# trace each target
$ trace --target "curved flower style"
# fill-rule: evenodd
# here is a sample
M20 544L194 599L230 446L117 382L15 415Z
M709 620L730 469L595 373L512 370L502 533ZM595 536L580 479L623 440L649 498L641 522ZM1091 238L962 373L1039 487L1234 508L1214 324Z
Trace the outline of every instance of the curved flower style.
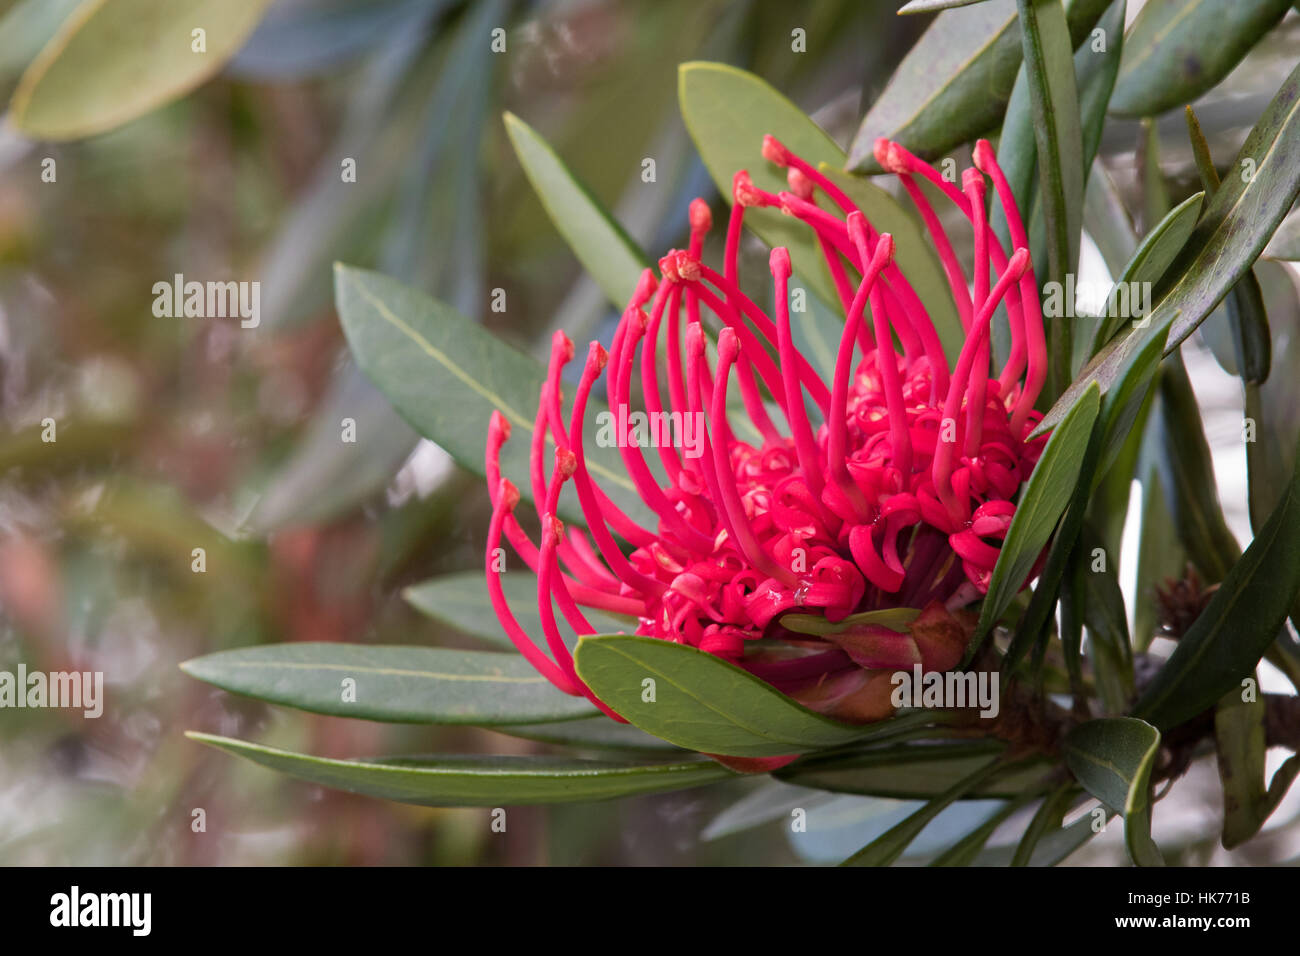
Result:
M970 621L953 615L984 593L1016 506L1010 501L1038 459L1045 439L1026 440L1041 416L1032 409L1047 372L1042 320L1022 219L989 143L980 141L959 188L895 142L878 141L875 155L886 170L897 175L931 234L966 332L956 367L950 369L934 325L894 258L894 246L829 179L769 135L762 156L788 171L789 190L774 195L756 188L745 171L737 172L721 274L700 259L712 215L702 199L691 203L689 249L671 251L659 261L660 282L646 269L608 350L592 341L567 421L562 413L561 373L575 349L563 332L555 335L532 438L531 483L542 531L535 546L514 516L519 490L499 473L498 456L511 428L501 413L492 415L485 464L494 508L487 542L487 581L495 610L512 639L537 669L567 694L583 694L619 720L581 681L556 624L555 605L578 634L594 633L581 608L633 616L637 633L691 645L729 660L815 709L849 720L870 721L890 715L888 675L897 668L952 669L962 657ZM812 228L846 315L832 382L824 382L792 342L789 301L790 259L785 247L771 250L775 318L740 290L737 272L741 228L748 207L774 207ZM592 390L603 373L613 417L614 441L642 499L659 520L654 530L637 524L602 493L585 465L583 427ZM523 630L504 601L496 556L503 534L534 572L548 657ZM638 376L647 419L683 428L700 422L699 441L688 449L657 442L665 486L648 465L627 413ZM948 237L916 180L925 177L963 212L973 227L975 270L970 285ZM990 321L1005 302L1013 346L997 377L990 376ZM985 220L985 174L993 180L1015 247L1009 256ZM848 616L888 608L924 608L905 633ZM589 529L564 528L556 513L564 483L572 481ZM732 387L762 444L742 440L733 428ZM784 623L789 612L815 616L823 626L795 630ZM705 314L717 327L715 357L711 362ZM664 360L668 405L664 407L659 371ZM547 475L547 435L557 447Z

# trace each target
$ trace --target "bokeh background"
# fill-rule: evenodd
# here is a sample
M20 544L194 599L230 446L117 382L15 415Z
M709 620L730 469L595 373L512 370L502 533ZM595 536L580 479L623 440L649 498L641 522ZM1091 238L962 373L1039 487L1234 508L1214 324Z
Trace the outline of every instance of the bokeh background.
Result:
M534 126L648 251L682 243L689 200L716 197L676 111L676 65L691 58L725 61L759 73L806 110L843 145L929 17L897 18L890 0L473 0L280 0L221 74L178 101L111 132L65 145L30 143L6 126L0 134L0 669L104 670L108 704L98 721L67 711L0 710L0 862L12 864L453 864L786 863L836 860L907 810L901 802L821 795L807 834L791 834L786 817L743 832L745 795L763 782L587 806L510 809L507 833L492 833L487 810L424 809L364 799L289 780L187 741L181 731L195 728L334 757L456 750L543 751L546 746L486 731L390 726L292 713L228 695L184 676L176 665L201 653L265 642L322 640L472 646L407 603L402 590L434 575L478 566L489 509L482 487L404 425L348 361L331 300L333 260L381 269L444 299L531 352L561 326L576 340L607 334L613 317L599 289L583 275L526 182L500 122L507 109ZM1274 862L1300 855L1293 800L1274 816L1265 835L1230 856L1217 847L1219 793L1212 763L1201 763L1156 816L1156 836L1170 857L1186 863ZM1300 18L1294 12L1198 109L1216 150L1230 156L1300 52ZM1235 530L1248 539L1236 382L1203 351L1187 356L1216 448L1222 498ZM261 322L154 317L152 285L173 277L261 281ZM0 0L0 94L7 103L19 76L76 0ZM1161 127L1163 173L1175 198L1194 190L1195 174L1179 116ZM1138 125L1111 123L1102 158L1131 207ZM1105 834L1072 862L1107 863L1123 859L1118 834ZM341 418L357 420L358 444L339 442ZM507 53L492 54L487 34L506 29ZM42 419L57 420L57 443L41 442ZM793 28L806 30L807 53L790 50ZM506 290L508 310L489 311L493 289ZM54 158L58 181L41 182L42 160ZM342 160L356 160L357 182L341 181ZM190 570L195 547L206 549L207 571ZM1093 249L1084 264L1103 279L1105 266ZM642 181L642 159L655 159L655 182ZM205 810L206 831L191 829L194 809Z

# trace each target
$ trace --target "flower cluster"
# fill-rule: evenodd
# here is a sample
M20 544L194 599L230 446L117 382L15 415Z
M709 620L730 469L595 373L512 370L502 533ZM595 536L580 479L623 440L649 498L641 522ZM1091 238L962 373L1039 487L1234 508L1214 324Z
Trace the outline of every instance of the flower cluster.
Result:
M899 667L951 670L960 660L968 630L959 610L984 593L1016 506L1012 500L1041 453L1044 439L1026 440L1041 417L1033 409L1047 371L1042 319L1022 218L989 144L981 140L959 187L895 142L879 141L875 155L913 200L946 273L965 337L953 368L920 298L895 261L895 246L830 178L768 136L763 158L786 170L789 189L775 194L758 189L744 170L736 174L721 273L700 258L712 216L704 200L690 205L690 246L659 259L659 278L646 269L607 349L592 341L566 418L561 391L562 370L575 357L572 341L557 332L531 438L531 494L540 522L540 543L534 544L515 516L520 491L500 474L499 455L511 427L500 412L489 423L485 463L493 509L487 544L487 581L495 610L513 640L538 670L568 694L584 694L615 718L579 678L560 632L555 608L578 634L595 633L582 608L630 616L637 633L682 643L725 658L818 710L851 720L878 720L892 710L880 679ZM808 226L823 255L845 318L832 380L827 383L793 343L790 304L791 262L786 248L772 249L773 316L743 292L737 279L741 230L750 208L775 208ZM584 425L593 390L603 376L625 470L656 522L647 528L622 511L594 481L584 450ZM635 385L647 413L687 416L706 424L699 453L689 457L660 442L654 469L626 425ZM520 626L503 597L496 556L503 535L534 572L547 654ZM974 273L969 280L917 177L926 179L966 216L974 236ZM923 611L905 632L870 624L853 626L852 615L891 607ZM1004 304L1012 341L1009 357L996 376L990 364L990 322ZM1006 251L986 220L986 176L992 181L1015 248ZM557 516L561 489L571 482L588 527L565 527ZM828 626L796 631L782 623L789 614L813 615ZM758 441L737 434L741 408Z

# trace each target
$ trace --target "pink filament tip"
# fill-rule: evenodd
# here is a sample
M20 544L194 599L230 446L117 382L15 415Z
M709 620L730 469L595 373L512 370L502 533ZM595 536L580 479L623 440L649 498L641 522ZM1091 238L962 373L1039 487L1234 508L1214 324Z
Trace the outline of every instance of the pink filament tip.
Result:
M498 490L499 500L505 513L512 513L520 500L520 494L516 486L509 479L503 478L499 481Z
M740 169L733 178L733 197L737 205L744 207L759 207L767 205L764 193L755 187L748 172Z
M788 248L778 246L772 249L769 259L770 269L774 277L789 278L792 273L792 268ZM727 331L732 331L728 327Z
M810 200L814 192L814 183L800 170L792 166L787 170L787 181L791 192L805 200Z
M790 165L791 159L790 153L783 144L772 135L768 134L764 136L761 152L764 158L778 166L784 168Z
M906 154L897 143L882 137L876 140L873 148L873 152L878 164L886 171L901 175L911 173L911 166L907 159Z
M712 214L708 203L701 198L697 198L691 201L689 209L689 218L692 233L706 233L712 228Z

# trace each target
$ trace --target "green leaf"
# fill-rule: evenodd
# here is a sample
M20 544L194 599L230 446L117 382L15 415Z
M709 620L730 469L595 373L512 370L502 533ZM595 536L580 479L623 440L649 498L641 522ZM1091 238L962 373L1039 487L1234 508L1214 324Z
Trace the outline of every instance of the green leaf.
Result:
M1052 434L1022 494L992 573L977 627L967 652L968 658L1019 592L1071 499L1078 481L1090 435L1100 409L1099 390L1093 388L1083 392L1075 406Z
M1277 636L1300 593L1300 470L1293 465L1293 477L1285 494L1240 560L1234 564L1208 605L1180 641L1175 650L1145 690L1134 710L1134 714L1166 730L1196 715L1249 675Z
M1070 35L1061 0L1017 0L1022 31L1023 54L1037 148L1039 195L1047 237L1048 280L1064 284L1067 275L1077 271L1082 218L1084 176L1082 133ZM1049 336L1052 358L1052 392L1057 395L1070 380L1069 322L1062 316L1052 321Z
M1131 330L1111 340L1058 399L1037 429L1042 432L1055 426L1090 382L1098 382L1104 394L1125 378L1138 355L1162 334L1167 335L1164 345L1166 353L1184 341L1247 272L1300 192L1300 66L1290 75L1248 137L1225 180L1202 215L1182 253L1168 271L1164 283L1170 287L1159 298L1144 328Z
M1030 797L1023 797L1017 800L1009 800L991 817L929 863L933 867L963 867L972 865L991 836L1005 820L1029 801Z
M994 758L972 773L959 780L942 793L931 799L921 808L887 831L844 861L843 866L888 866L898 859L912 842L939 813L985 782L1004 766L999 759Z
M1059 831L1065 814L1074 795L1077 791L1071 781L1065 781L1043 801L1031 820L1016 848L1011 862L1012 866L1021 867L1030 865L1034 852L1041 840L1051 832Z
M1266 819L1265 809L1268 802L1268 792L1265 785L1266 760L1265 703L1256 696L1244 701L1244 692L1239 688L1230 691L1220 700L1215 709L1215 733L1217 764L1224 795L1224 819L1221 843L1227 850L1244 843L1256 834Z
M513 478L523 498L531 497L528 457L540 387L545 378L545 366L504 343L450 307L381 274L338 264L335 269L336 304L349 345L360 367L416 431L443 447L460 465L483 475L487 426L493 410L500 410L512 426L513 436L501 451L502 475ZM597 417L607 406L593 398L589 401L584 449L592 477L634 520L648 515L615 449L599 447L594 438ZM562 515L571 521L583 520L575 499L565 492Z
M472 571L441 576L406 588L403 595L413 606L425 614L461 632L502 648L513 649L514 645L498 620L490 602L483 571ZM500 576L504 596L524 633L541 636L544 632L537 601L537 579L527 568ZM582 612L599 633L634 629L635 622L585 607ZM562 615L556 614L557 625L568 646L576 644L576 637Z
M1292 4L1289 0L1147 0L1129 31L1121 70L1110 109L1117 116L1135 117L1152 116L1194 100L1221 81L1267 31L1276 25Z
M710 821L701 832L701 840L711 841L779 820L790 820L795 809L809 811L839 798L834 795L792 785L779 780L768 779L760 786L729 806Z
M1084 787L1104 804L1124 814L1126 844L1133 861L1140 866L1163 865L1163 860L1150 835L1150 776L1162 737L1156 728L1141 720L1125 717L1096 719L1077 726L1066 735L1064 746L1065 761L1070 770Z
M842 167L845 156L835 142L786 97L756 75L725 64L698 61L683 63L679 69L679 96L682 118L716 186L729 204L733 203L732 183L735 172L747 169L757 187L775 193L789 188L784 173L761 156L763 136L770 133L814 167L822 163ZM812 230L799 221L774 209L750 208L745 212L745 224L769 246L787 246L795 271L826 302L839 302Z
M1133 615L1133 635L1135 649L1145 652L1156 635L1157 619L1157 603L1156 588L1167 578L1181 578L1185 571L1186 554L1179 543L1159 479L1155 472L1154 455L1151 461L1143 464L1140 479L1142 486L1137 574Z
M1124 268L1108 296L1107 302L1127 302L1130 308L1108 308L1107 318L1099 324L1090 355L1094 355L1116 332L1125 320L1138 314L1132 303L1140 300L1141 283L1156 284L1189 240L1204 205L1205 192L1197 192L1172 209L1146 235Z
M896 245L895 261L921 299L943 345L945 354L951 365L955 365L965 338L948 281L933 246L933 241L921 228L917 220L900 205L889 193L865 179L842 173L823 165L821 171L846 193L878 231L891 233Z
M845 755L816 755L805 758L776 773L779 778L805 787L836 792L903 799L928 799L937 796L1005 751L1004 745L992 739L949 743L895 744L870 748L860 753ZM1037 786L1047 765L1045 761L1021 769L1017 768L975 787L966 795L969 799L999 797L1015 798Z
M584 267L616 308L622 309L631 298L643 270L650 265L648 258L583 184L578 181L548 143L534 130L512 113L506 112L504 122L509 138L529 180L551 219Z
M847 168L859 172L880 173L873 155L874 141L883 136L900 142L917 155L930 160L998 125L1022 57L1014 0L991 0L971 8L941 12L899 65L882 94L874 100L850 146Z
M735 775L712 760L694 760L641 765L537 756L445 755L382 758L371 760L339 760L299 754L245 741L190 731L188 737L298 779L354 793L423 806L505 806L581 802L684 789L731 778Z
M1227 526L1218 498L1210 448L1205 436L1199 411L1181 355L1169 356L1162 367L1159 382L1159 401L1153 421L1153 435L1156 467L1179 540L1198 569L1209 583L1221 582L1241 553L1240 546Z
M596 711L585 698L567 696L539 674L521 655L410 646L386 646L306 642L248 647L206 655L181 664L186 674L229 691L316 713L388 722L474 725L523 724L588 717ZM344 680L354 680L355 700L345 700Z
M716 656L688 646L653 638L617 634L581 637L574 656L578 674L601 700L640 729L692 751L733 756L776 756L838 746L866 736L871 729L838 723L811 711L744 670ZM653 680L654 700L647 700L645 680Z
M898 15L909 15L936 12L942 10L971 5L982 2L987 0L910 0L897 11Z
M609 750L639 752L661 755L665 753L681 753L680 748L643 732L634 726L612 720L602 713L594 717L534 724L493 725L491 729L508 736L579 749Z
M179 97L215 75L251 33L271 0L194 0L180 5L172 0L87 0L63 24L24 73L10 107L11 122L27 137L43 140L70 140L99 133L121 125ZM205 30L205 52L194 52L192 30Z

